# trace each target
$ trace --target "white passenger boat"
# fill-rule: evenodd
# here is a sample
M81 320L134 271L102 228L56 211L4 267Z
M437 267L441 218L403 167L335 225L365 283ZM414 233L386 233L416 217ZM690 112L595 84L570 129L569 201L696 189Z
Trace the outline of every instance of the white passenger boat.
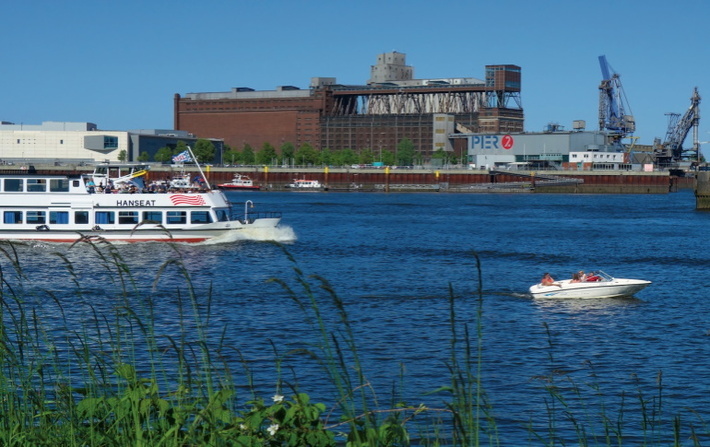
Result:
M247 230L276 228L280 221L280 213L251 212L252 201L245 202L243 214L237 215L241 210L235 210L221 191L207 189L199 191L175 191L164 184L159 188L144 184L148 166L100 164L93 173L73 176L37 174L34 168L19 174L0 174L0 239L15 240L34 240L56 242L73 242L84 237L98 237L111 241L154 241L201 242Z
M557 281L552 285L545 286L540 283L533 285L528 289L533 298L571 298L575 299L596 298L612 298L626 296L630 296L640 291L650 285L652 281L633 279L616 278L602 271L594 271L586 280L579 282L574 282L570 279Z
M287 185L287 188L290 188L294 190L300 190L313 191L324 190L326 189L323 184L321 184L318 180L302 179L295 179L292 183Z

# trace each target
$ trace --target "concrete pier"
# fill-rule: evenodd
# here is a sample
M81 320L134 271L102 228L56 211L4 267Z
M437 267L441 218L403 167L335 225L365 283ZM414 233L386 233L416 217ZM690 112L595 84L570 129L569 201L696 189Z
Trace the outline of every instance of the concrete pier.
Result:
M696 178L695 192L696 200L696 210L710 210L710 171L698 171Z

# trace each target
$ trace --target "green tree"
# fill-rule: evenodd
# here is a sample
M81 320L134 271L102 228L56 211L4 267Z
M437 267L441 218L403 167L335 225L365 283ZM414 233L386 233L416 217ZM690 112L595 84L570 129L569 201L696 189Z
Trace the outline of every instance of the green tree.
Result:
M323 166L331 166L335 164L337 165L337 158L336 154L332 152L329 148L323 148L318 155L318 163Z
M395 164L395 154L391 151L387 149L383 149L381 152L381 156L379 161L383 162L384 164L385 165L390 166L394 166Z
M365 148L360 152L359 157L359 163L362 164L372 164L375 159L375 155L371 148Z
M278 157L275 149L270 143L266 142L262 146L261 150L256 154L256 158L257 164L264 165L272 165L277 161Z
M188 149L188 147L185 141L180 140L180 141L177 142L176 147L174 150L174 154L178 154Z
M314 148L308 143L303 143L299 148L295 155L296 165L312 165L318 162L318 155Z
M290 142L286 142L281 145L280 152L281 150L281 163L285 165L291 165L295 163L295 154L296 150L294 145Z
M210 163L214 162L215 152L215 148L214 144L210 141L206 139L198 139L195 144L193 152L195 156L200 163Z
M238 150L230 149L223 152L223 157L222 159L224 164L228 164L233 165L240 164L242 161L242 154Z
M350 166L354 164L358 164L359 156L354 150L349 148L345 148L339 152L340 160L340 166Z
M415 149L414 144L409 138L403 138L399 143L397 147L397 155L396 159L397 165L404 166L412 166L414 161Z
M148 152L146 151L142 151L139 156L138 159L139 162L146 162L150 160L150 156Z
M173 155L173 151L174 150L169 147L166 146L161 148L155 153L154 160L158 162L166 163L171 161Z
M249 144L245 143L242 152L242 160L243 164L248 165L252 165L254 164L256 159L255 156L254 152L252 148Z
M123 150L119 151L117 158L119 161L124 162L127 160L127 152L126 150Z
M451 163L453 158L453 154L450 152L442 150L444 149L438 148L432 155L432 159L435 159L440 160L441 165L445 165Z

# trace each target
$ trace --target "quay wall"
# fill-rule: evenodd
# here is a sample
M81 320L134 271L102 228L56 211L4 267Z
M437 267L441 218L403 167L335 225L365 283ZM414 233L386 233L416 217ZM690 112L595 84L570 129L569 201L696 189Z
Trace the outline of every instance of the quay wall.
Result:
M592 171L498 171L455 169L441 169L333 168L279 168L259 166L227 168L217 167L202 167L211 185L229 181L236 173L247 175L265 190L285 190L294 179L315 179L328 186L329 190L390 191L399 188L411 191L493 192L497 191L510 192L505 185L513 185L521 192L564 193L628 193L661 194L694 187L695 178L671 176L668 172ZM45 167L36 165L37 173L74 174L93 170L88 166ZM148 180L163 180L181 172L173 166L152 166L148 176ZM189 165L185 170L194 176L198 169ZM550 178L559 180L558 184L551 183Z
M697 180L695 189L696 205L696 210L710 210L710 171L699 171L697 175Z
M490 190L475 188L467 189L461 188L466 186L487 185L494 186L503 191L506 184L529 184L533 191L549 193L638 193L664 194L682 188L692 187L692 179L681 178L670 176L668 172L639 172L617 171L580 172L550 171L537 172L529 171L494 171L477 170L391 169L325 169L321 168L303 169L270 168L266 170L262 168L237 169L236 171L251 177L256 182L270 190L282 190L295 179L305 178L318 180L333 190L386 190L395 185L421 186L420 190L432 190L438 186L438 190L444 192L448 190L459 192L494 192ZM217 183L229 180L235 171L222 169L210 169L208 176L211 183ZM555 178L560 180L561 186L552 186L544 184L543 179ZM563 182L569 180L583 180L579 183Z

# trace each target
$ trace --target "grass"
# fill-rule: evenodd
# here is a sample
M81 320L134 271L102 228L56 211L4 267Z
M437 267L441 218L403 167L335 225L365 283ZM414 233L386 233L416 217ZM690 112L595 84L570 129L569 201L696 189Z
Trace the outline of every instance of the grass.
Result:
M225 344L224 329L214 330L211 290L196 290L177 246L165 245L174 249L174 255L157 269L151 290L135 279L117 247L100 240L82 240L82 249L89 250L98 261L96 271L111 285L98 296L84 289L76 268L66 255L55 254L65 267L77 303L82 303L89 317L85 325L75 326L77 305L67 303L52 286L37 289L32 272L24 270L18 244L0 243L0 435L0 444L4 446L328 446L404 446L414 444L432 446L509 446L496 421L496 409L484 390L482 372L485 332L481 265L477 255L473 299L458 296L453 286L448 289L450 344L447 364L448 383L437 389L421 392L441 401L440 407L403 401L396 385L385 399L377 395L367 378L367 366L359 353L356 329L348 316L347 307L325 278L305 275L287 249L282 252L293 264L293 278L270 281L285 291L309 323L314 337L296 348L272 344L275 369L273 396L262 396L254 385L250 364L237 347ZM528 445L560 446L569 445L689 445L700 446L708 436L708 426L697 412L691 423L664 411L662 373L656 379L656 394L646 395L648 387L639 382L637 389L611 400L597 382L580 383L556 366L554 334L548 329L549 366L536 380L547 393L545 408L528 423ZM326 402L312 402L309 394L283 370L292 361L317 363L334 393ZM171 289L179 332L165 335L156 323L155 290L164 290L166 276L182 278ZM461 323L457 317L458 305L476 305L476 321ZM242 358L240 371L226 359L228 351ZM97 299L115 301L112 313L97 305ZM250 384L246 391L237 387L237 381ZM403 365L399 383L407 381ZM590 391L600 399L589 400Z

